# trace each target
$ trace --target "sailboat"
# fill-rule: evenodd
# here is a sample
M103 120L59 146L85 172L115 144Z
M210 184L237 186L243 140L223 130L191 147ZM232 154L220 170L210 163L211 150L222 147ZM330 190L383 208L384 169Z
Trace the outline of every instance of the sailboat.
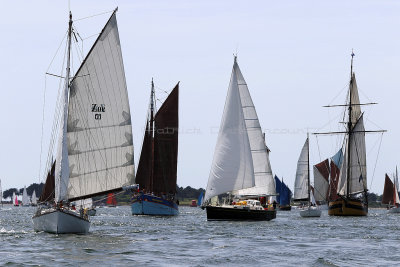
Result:
M107 207L115 207L117 206L117 202L114 194L113 193L109 193L107 196L107 198L106 203Z
M37 206L37 199L35 190L34 190L31 197L31 206Z
M15 193L16 192L13 192L12 201L13 201L13 205L15 206L19 206L18 199Z
M328 214L335 216L364 216L368 215L367 180L366 151L365 138L365 132L385 132L384 130L374 131L365 131L363 115L361 111L361 105L377 104L373 103L360 104L358 90L355 75L353 71L353 64L354 52L351 55L351 69L347 103L343 105L334 105L325 107L347 107L347 114L346 131L341 132L317 133L318 134L345 134L342 148L344 151L343 159L340 165L339 179L337 180L336 193L338 197L334 200L329 202Z
M279 210L284 211L290 211L291 207L290 203L291 203L292 192L284 182L282 177L282 182L275 174L276 193L278 194L274 200L279 206Z
M393 183L387 174L385 174L385 181L383 195L382 200L382 204L387 204L387 208L389 213L400 213L400 203L398 190L396 185L397 175L397 167L396 170L396 176L394 177L394 181Z
M34 230L58 234L71 233L85 234L89 231L90 223L89 218L82 208L78 212L71 207L70 202L115 192L134 189L134 165L132 131L129 103L116 16L117 8L112 14L74 76L70 75L71 50L72 34L76 34L73 25L72 14L69 15L65 84L61 94L60 107L61 113L59 125L56 160L52 160L52 153L49 153L47 177L43 192L40 198L41 202L33 218Z
M176 197L178 142L178 126L179 120L178 116L179 94L179 82L173 89L157 112L156 113L154 83L152 79L151 86L149 111L148 113L140 158L136 176L136 183L139 184L140 191L135 193L132 197L132 203L131 210L133 215L154 215L171 216L179 214L178 201Z
M315 200L310 183L310 179L309 156L309 138L307 135L307 138L300 154L297 167L294 190L294 201L301 202L306 202L307 206L300 210L300 217L321 217L321 210L317 208Z
M22 200L22 206L28 206L30 205L30 201L27 193L26 186L25 186L23 191Z
M203 203L204 194L202 190L198 198L197 205L197 206L201 207Z
M268 155L268 151L254 105L249 92L247 85L241 72L235 55L231 78L214 155L203 204L207 213L207 220L270 220L276 218L276 210L262 205L260 200L265 200L269 196L276 195L275 186ZM224 194L228 194L228 199L223 204L219 204L218 198Z
M329 163L329 159L327 159L313 166L314 182L314 194L316 202L321 210L328 210L328 204L327 206L329 194L329 180L330 172Z

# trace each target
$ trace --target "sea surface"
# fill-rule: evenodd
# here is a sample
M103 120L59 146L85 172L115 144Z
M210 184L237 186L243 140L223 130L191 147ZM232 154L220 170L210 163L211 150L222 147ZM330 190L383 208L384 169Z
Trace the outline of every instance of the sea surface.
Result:
M386 210L370 209L369 217L330 217L324 210L321 218L301 218L297 210L287 211L279 211L276 219L268 222L207 222L205 211L198 208L180 207L180 216L167 217L131 216L129 205L115 208L97 208L97 215L91 218L92 222L89 235L57 235L40 232L34 232L31 217L36 209L32 207L13 207L6 204L0 211L0 266L133 266L137 265L152 266L311 266L400 266L400 215L387 214Z

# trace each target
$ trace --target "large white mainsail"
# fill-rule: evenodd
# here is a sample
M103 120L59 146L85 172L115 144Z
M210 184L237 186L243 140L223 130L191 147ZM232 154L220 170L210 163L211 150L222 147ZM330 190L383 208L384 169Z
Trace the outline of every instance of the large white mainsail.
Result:
M237 82L239 88L240 96L246 127L247 135L248 135L251 152L254 171L255 186L251 188L242 189L237 192L240 195L276 195L275 182L273 176L269 158L269 152L265 142L258 116L245 80L235 59L234 70L236 72Z
M70 87L67 131L68 147L69 176L60 187L68 186L62 191L62 197L71 200L92 196L102 192L112 191L134 182L134 164L132 130L129 103L116 17L115 12L111 17L71 82Z
M254 186L255 185L254 176L254 170L252 162L252 155L241 101L238 83L236 68L237 63L235 59L224 110L216 145L212 164L207 186L204 200L207 201L211 198L220 194Z
M309 139L307 138L304 145L302 149L298 160L296 174L294 190L294 200L308 200L309 196L308 189L309 191L309 161L308 157L309 151Z

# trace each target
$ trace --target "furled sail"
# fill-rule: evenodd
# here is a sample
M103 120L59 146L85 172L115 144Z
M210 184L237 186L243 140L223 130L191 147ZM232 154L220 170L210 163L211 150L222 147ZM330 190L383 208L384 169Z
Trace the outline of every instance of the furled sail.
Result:
M179 115L178 117L179 95L179 82L172 91L159 109L154 119L155 124L154 145L154 166L152 191L156 193L165 193L176 194L177 172L178 144Z
M344 163L341 168L339 180L339 195L347 195L347 184L346 182L349 178L349 194L354 194L366 191L367 185L366 160L365 131L363 120L363 115L361 115L353 129L349 139L346 141L350 142L350 162L351 163L347 164L348 157L347 156L348 151L346 151L345 156ZM347 169L350 165L350 177L347 177Z
M265 141L255 107L253 102L245 80L235 59L234 70L236 73L237 80L245 123L250 145L252 160L254 171L255 187L244 189L238 191L238 195L276 195L275 187L275 183L269 158L269 151L265 143Z
M299 201L308 200L309 195L308 191L309 177L308 171L309 165L308 155L309 153L309 139L307 138L303 147L301 151L300 156L298 160L297 167L295 182L294 193L294 199L295 201Z
M236 60L235 60L223 114L220 128L215 149L214 156L208 181L204 200L207 201L213 197L223 193L255 186L254 171L252 161L252 156L247 129L240 96L236 67Z
M69 176L60 182L60 199L67 199L71 201L90 197L119 190L124 186L132 184L134 180L134 163L131 118L123 62L115 11L107 23L74 77L70 84L67 131L68 145L68 156Z
M55 199L55 172L56 162L54 161L50 170L47 175L46 181L41 194L39 198L39 202L49 202Z
M314 179L315 199L317 201L326 201L328 200L329 180L330 171L329 166L329 160L327 159L313 166Z
M382 199L382 204L393 204L394 187L393 183L387 174L385 174L385 181L383 194Z
M352 77L350 84L350 88L349 92L351 97L351 105L352 103L351 112L351 119L352 127L354 127L360 117L361 113L361 109L359 103L360 105L358 90L355 75L353 72Z

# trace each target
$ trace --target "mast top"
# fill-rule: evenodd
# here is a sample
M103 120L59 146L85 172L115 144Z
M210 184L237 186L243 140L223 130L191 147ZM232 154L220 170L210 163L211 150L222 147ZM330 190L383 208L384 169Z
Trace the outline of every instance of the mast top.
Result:
M233 54L234 58L234 63L237 63L237 53L235 54L236 53Z
M353 50L352 48L351 59L351 78L352 80L353 70L353 59L355 55Z

